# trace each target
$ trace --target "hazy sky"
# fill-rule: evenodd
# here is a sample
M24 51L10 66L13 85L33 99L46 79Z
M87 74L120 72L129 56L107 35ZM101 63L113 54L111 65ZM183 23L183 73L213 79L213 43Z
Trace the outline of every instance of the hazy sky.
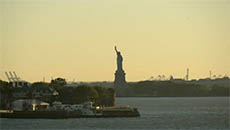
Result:
M214 75L230 75L230 0L0 0L0 67L0 79L7 80L3 72L8 71L15 71L22 78L29 81L40 81L45 77L47 81L56 77L63 77L70 81L74 79L77 81L113 81L116 68L116 54L114 50L114 45L117 45L123 56L127 81L147 80L150 76L165 75L174 75L174 77L183 78L187 68L190 68L190 79L195 78L203 78L208 76L211 69Z

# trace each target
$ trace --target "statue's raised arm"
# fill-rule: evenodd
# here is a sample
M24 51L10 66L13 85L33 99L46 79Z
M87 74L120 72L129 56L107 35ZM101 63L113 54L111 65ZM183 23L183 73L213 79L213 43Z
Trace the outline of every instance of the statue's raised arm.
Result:
M116 46L114 47L116 52L117 54L118 52Z

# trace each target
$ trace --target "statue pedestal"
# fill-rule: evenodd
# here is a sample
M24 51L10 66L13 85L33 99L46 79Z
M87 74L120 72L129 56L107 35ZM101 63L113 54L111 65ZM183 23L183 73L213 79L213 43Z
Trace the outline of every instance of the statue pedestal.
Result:
M126 86L127 84L125 78L125 72L122 70L118 70L115 72L115 76L114 87L117 88L121 88Z

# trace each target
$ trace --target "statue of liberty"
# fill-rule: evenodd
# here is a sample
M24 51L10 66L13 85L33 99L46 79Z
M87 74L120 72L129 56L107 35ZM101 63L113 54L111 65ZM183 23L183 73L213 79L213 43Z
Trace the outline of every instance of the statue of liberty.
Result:
M117 55L117 69L115 73L115 77L114 84L115 90L117 95L120 95L122 92L123 91L122 88L127 86L126 80L125 77L126 74L123 69L123 63L122 65L123 59L123 58L120 51L117 50L116 46L114 47Z
M121 54L117 49L115 45L115 50L117 54L117 71L123 71L122 62L123 62L123 58Z

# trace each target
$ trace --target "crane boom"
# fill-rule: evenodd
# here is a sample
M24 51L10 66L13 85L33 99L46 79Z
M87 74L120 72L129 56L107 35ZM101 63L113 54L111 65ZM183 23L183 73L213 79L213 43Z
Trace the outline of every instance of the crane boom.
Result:
M21 79L15 74L17 73L13 72L14 75L16 80L19 81Z
M9 76L9 75L6 71L5 74L9 82L12 82L12 80Z
M12 80L15 81L15 79L12 73L10 71L9 73L10 75Z

